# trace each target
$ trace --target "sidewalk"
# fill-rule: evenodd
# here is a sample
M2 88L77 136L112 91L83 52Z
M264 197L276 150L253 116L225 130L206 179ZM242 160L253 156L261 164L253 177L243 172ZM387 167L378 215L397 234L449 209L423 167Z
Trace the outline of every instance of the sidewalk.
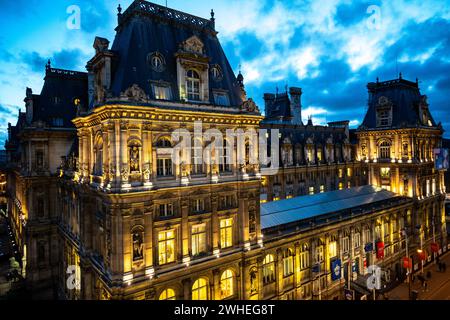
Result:
M420 281L416 277L421 274L420 269L414 273L416 279L411 285L411 291L416 290L418 293L418 300L425 300L430 299L433 293L450 283L450 269L447 269L446 272L439 272L437 264L435 262L431 262L430 264L424 267L424 276L428 283L428 287L426 291L424 291ZM405 280L405 282L396 287L387 293L390 300L409 300L409 285ZM446 253L440 256L440 261L446 263L448 268L450 265L450 251L447 251ZM431 271L431 278L427 280L426 275L428 271Z

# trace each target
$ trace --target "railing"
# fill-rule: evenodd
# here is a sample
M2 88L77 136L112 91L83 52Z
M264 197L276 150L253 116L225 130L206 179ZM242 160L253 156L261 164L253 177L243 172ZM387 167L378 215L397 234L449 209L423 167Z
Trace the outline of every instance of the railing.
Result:
M177 22L185 24L193 25L200 28L204 28L209 27L214 30L213 21L198 17L182 12L152 3L145 1L134 1L123 14L121 19L123 20L127 19L133 15L133 13L138 12L149 14L168 19L177 21Z

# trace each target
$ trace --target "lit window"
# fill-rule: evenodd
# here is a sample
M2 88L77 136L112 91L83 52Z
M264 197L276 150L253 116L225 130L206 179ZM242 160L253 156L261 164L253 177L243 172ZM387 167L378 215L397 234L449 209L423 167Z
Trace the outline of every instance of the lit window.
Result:
M233 219L231 218L227 218L229 219L224 219L220 220L220 242L221 248L227 248L232 246L233 244L233 237L232 233L233 229Z
M359 248L361 244L361 237L360 233L355 233L354 236L354 246L355 248Z
M269 254L267 255L266 255L263 261L263 284L265 285L270 283L275 282L275 266L274 259L273 255Z
M283 254L283 273L284 277L286 277L292 275L294 272L294 268L293 251L289 248L285 250Z
M154 95L155 99L160 100L171 100L171 91L169 86L152 85Z
M316 258L315 262L317 263L321 263L324 259L324 250L323 245L318 245L316 248L316 253L315 260Z
M322 185L320 187L320 193L323 193L325 191L325 187L326 186Z
M341 182L339 182L338 186L338 190L342 190L343 188L343 183Z
M198 73L196 71L192 70L188 70L186 76L186 83L188 98L188 100L199 101L200 99L200 77Z
M273 201L279 201L280 199L281 198L277 195L276 194L273 198Z
M349 180L347 183L347 188L351 188L351 183Z
M223 272L220 279L220 290L222 299L229 297L234 295L234 279L233 273L232 271L228 269Z
M158 237L158 244L159 260L159 264L161 265L173 262L175 261L175 231L173 230L166 230L168 231L163 231L159 232Z
M338 169L338 177L341 178L343 177L343 169Z
M352 168L347 168L347 177L351 177L352 175Z
M309 248L307 244L306 243L302 245L300 253L300 269L303 270L309 267L310 264L309 259Z
M336 257L337 255L337 245L336 241L333 241L329 243L329 256L332 257Z
M385 167L380 169L380 175L382 179L389 179L390 177L390 169L389 167Z
M174 290L169 288L170 289L164 289L166 290L162 291L159 297L159 300L175 300L175 292Z
M192 255L195 256L202 253L206 252L206 228L205 224L198 224L200 225L196 225L192 226L191 243L192 241Z
M81 100L79 98L75 98L73 101L73 102L75 106L79 106L81 104Z
M307 160L310 162L314 161L313 160L313 153L312 146L308 146L307 149Z
M321 162L322 160L322 151L319 147L319 149L317 149L317 158L318 162Z
M343 243L343 251L344 253L348 253L350 248L350 241L349 237L344 237L342 241Z
M381 143L379 149L380 158L383 159L390 159L390 150L391 144L387 141L385 141Z
M208 285L206 280L202 278L198 278L194 283L192 287L192 300L208 300Z
M230 105L229 98L227 93L218 92L214 92L214 100L216 105L227 106L229 106Z
M309 195L313 195L315 191L314 192L314 187L309 187Z
M172 159L168 158L164 158L166 159L157 159L157 175L160 176L172 176Z

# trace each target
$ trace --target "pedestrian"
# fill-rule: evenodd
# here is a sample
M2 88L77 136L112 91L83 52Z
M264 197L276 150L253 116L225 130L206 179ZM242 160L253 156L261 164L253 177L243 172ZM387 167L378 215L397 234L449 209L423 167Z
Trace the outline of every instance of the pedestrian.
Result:
M427 291L428 291L428 281L424 281L424 292Z

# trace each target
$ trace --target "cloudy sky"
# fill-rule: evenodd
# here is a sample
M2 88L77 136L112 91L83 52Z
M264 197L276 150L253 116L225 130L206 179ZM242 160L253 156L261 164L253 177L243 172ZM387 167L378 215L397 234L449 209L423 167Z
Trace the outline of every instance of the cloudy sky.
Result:
M447 131L445 135L450 138L450 0L414 0L366 1L332 0L319 1L237 0L168 0L169 7L207 18L211 9L215 9L216 25L222 45L236 73L242 65L247 92L263 110L263 92L284 91L285 85L303 87L303 118L312 115L315 123L320 124L336 120L350 120L353 128L359 124L366 110L367 96L366 83L379 77L381 81L396 78L400 71L403 77L413 81L418 77L422 93L428 95L432 113L437 121L441 121ZM15 123L19 108L24 108L23 100L27 86L38 94L42 87L45 62L50 58L54 67L84 71L85 63L95 54L92 46L95 35L114 40L117 6L120 2L125 9L132 0L15 0L2 3L2 12L0 42L0 148L4 144L7 122ZM67 28L73 5L80 7L80 29ZM165 0L153 1L165 5Z

